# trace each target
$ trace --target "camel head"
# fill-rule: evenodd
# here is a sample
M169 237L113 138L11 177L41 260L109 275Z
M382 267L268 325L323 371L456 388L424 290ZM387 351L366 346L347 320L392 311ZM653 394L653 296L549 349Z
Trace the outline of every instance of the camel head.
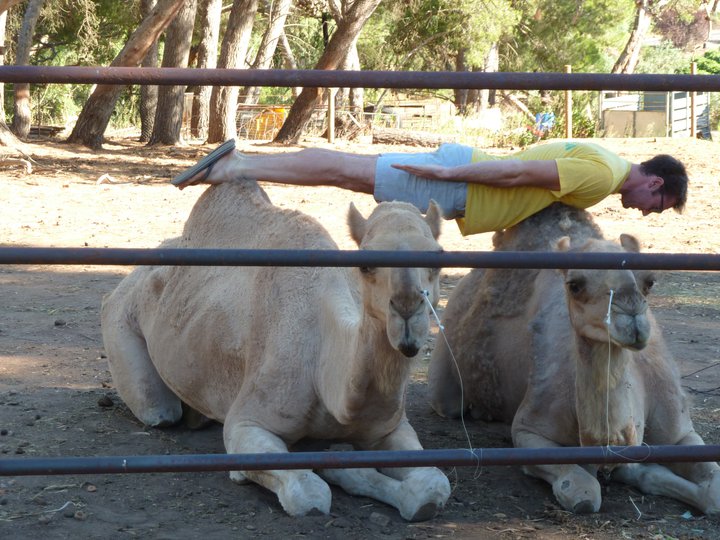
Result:
M366 314L384 323L389 341L392 347L408 357L414 357L427 339L429 329L429 309L423 292L428 292L428 299L435 307L439 297L439 268L374 268L364 267L357 270L361 276ZM380 203L366 220L351 203L348 220L351 236L362 250L418 251L443 251L437 240L440 233L441 212L432 200L425 218L413 205L399 202Z
M651 271L569 269L562 271L565 279L566 298L571 322L578 336L593 341L606 342L611 341L614 345L635 350L641 350L647 345L650 335L650 326L646 296L656 281ZM619 243L603 240L591 239L577 246L571 246L569 237L560 238L556 245L557 251L590 252L638 252L640 248L638 240L632 236L623 234ZM612 304L609 308L612 289Z

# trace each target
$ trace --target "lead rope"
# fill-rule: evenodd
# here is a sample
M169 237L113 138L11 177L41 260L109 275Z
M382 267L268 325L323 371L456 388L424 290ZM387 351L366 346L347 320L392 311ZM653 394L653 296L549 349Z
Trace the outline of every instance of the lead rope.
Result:
M479 449L480 456L474 451L468 430L465 423L464 414L464 385L458 362L455 357L445 333L445 328L433 306L429 299L429 290L423 290L422 295L428 305L430 310L433 315L439 330L443 338L454 364L460 383L460 417L461 423L466 439L470 453L475 456L478 462L473 478L474 481L481 475L482 456L482 449Z
M608 343L607 373L606 380L606 438L606 443L607 451L610 452L610 433L609 410L609 387L610 381L611 349L612 344L611 340L610 327L612 321L611 316L611 311L614 294L614 290L610 288L609 300L605 323L607 329Z
M609 394L610 378L611 350L612 344L610 332L610 326L612 321L611 316L611 312L614 290L610 289L609 303L606 317L604 321L607 327L608 341L607 378L606 376L606 429L607 435L605 451L610 454L621 456L621 454L612 450L610 447L610 433L609 410ZM632 460L634 462L644 462L647 458ZM643 439L640 446L648 446ZM640 513L636 506L635 508Z

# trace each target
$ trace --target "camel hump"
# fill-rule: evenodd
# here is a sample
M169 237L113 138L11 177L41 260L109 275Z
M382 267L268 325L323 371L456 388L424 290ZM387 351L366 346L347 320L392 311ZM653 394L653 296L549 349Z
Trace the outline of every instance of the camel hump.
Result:
M553 249L558 239L564 236L570 237L574 243L586 239L602 239L603 235L600 229L595 223L591 215L587 211L560 203L555 203L510 228L496 233L493 237L493 243L496 250L501 251L548 251Z
M324 227L313 218L298 211L280 208L274 205L265 191L252 179L210 186L200 197L193 208L185 225L180 243L181 247L206 247L260 249L337 249L337 245Z

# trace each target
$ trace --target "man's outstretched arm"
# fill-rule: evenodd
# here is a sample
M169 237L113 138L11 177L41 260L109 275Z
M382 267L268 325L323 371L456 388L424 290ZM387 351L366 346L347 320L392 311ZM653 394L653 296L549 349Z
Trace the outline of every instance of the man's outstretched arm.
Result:
M446 181L458 181L481 184L498 187L536 187L556 191L560 190L559 174L556 162L552 160L498 160L496 161L484 161L450 167L435 165L419 166L394 164L393 167L417 176L432 179Z

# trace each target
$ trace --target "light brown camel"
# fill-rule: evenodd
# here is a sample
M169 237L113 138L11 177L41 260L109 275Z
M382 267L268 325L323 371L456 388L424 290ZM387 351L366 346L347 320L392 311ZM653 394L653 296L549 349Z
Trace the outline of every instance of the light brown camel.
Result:
M405 397L411 360L426 341L429 329L428 299L436 304L439 293L437 268L206 267L143 267L135 269L102 303L102 327L111 373L119 394L139 420L150 426L168 426L181 420L181 401L209 418L224 423L224 441L228 453L288 452L288 447L303 439L342 441L365 450L416 450L423 449L405 414ZM337 250L328 232L309 216L275 207L255 181L209 187L194 206L181 238L165 243L169 247L240 248ZM397 508L406 520L421 520L433 517L450 496L448 478L438 468L391 468L381 471L373 469L323 470L320 475L351 493L376 498ZM403 203L382 203L367 220L351 204L348 220L352 237L363 250L439 250L440 213L434 202L425 218L413 206ZM330 512L331 492L325 481L311 470L231 471L233 481L253 480L276 493L283 508L294 517L313 511Z
M512 423L513 444L518 447L637 445L696 445L705 444L694 430L676 364L667 349L660 330L648 307L646 296L654 282L653 272L621 270L495 270L474 270L461 280L449 301L443 323L462 378L464 394L462 402L457 370L445 344L439 339L430 363L429 383L432 406L442 416L456 417L466 409L473 417ZM639 251L639 244L634 237L622 234L620 244L605 240L586 212L557 204L493 238L496 250L511 251L548 250L553 246L562 251L585 252ZM720 511L720 469L716 463L653 464L635 463L615 467L613 478L637 487L643 493L670 496L712 515ZM599 511L602 493L597 478L598 466L558 465L525 466L524 472L548 481L563 508L579 513Z

